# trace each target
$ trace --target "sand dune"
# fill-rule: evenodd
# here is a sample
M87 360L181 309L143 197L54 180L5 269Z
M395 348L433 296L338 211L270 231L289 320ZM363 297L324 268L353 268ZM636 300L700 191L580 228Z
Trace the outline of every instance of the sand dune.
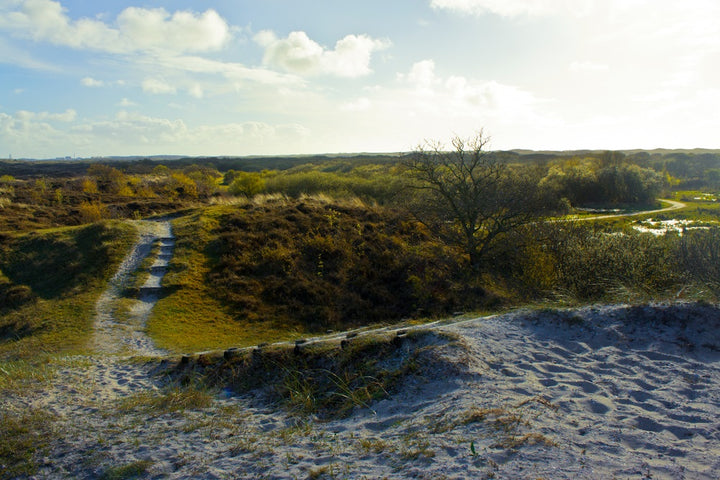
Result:
M156 391L158 385L146 368L128 361L94 359L85 367L69 365L46 393L17 403L48 408L58 414L57 437L36 478L96 478L109 467L144 462L148 478L504 478L550 479L645 478L697 479L720 478L720 309L711 305L681 304L636 307L604 306L564 311L526 311L435 326L459 340L425 347L419 376L410 377L397 393L366 408L357 408L349 418L324 422L311 417L294 417L254 396L238 397L222 394L208 407L163 413L117 408L127 398Z

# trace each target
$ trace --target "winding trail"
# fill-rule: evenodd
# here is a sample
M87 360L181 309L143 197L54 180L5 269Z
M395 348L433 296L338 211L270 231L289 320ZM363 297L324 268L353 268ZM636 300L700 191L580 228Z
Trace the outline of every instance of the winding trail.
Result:
M583 221L598 220L645 215L650 214L662 213L681 209L687 206L686 204L681 202L667 199L659 199L659 201L669 203L670 206L659 209L635 212L603 215L598 215L565 219L561 221Z
M19 395L13 401L16 410L35 409L50 413L54 416L54 427L60 437L52 442L48 463L41 468L36 478L98 478L98 470L78 467L89 460L83 457L90 451L103 451L98 446L106 436L116 435L118 426L127 419L116 414L119 404L138 395L156 395L162 388L161 380L152 374L157 364L142 361L143 357L166 356L167 352L156 348L145 332L146 323L152 308L158 300L159 287L174 246L174 241L169 220L163 219L132 221L139 233L138 239L97 301L93 336L90 342L91 351L87 354L59 358L53 362L54 377L40 390L31 394ZM126 298L123 294L132 275L153 252L157 243L160 243L160 253L155 261L163 266L154 265L146 283L150 288L143 286L137 299ZM100 455L114 460L112 452ZM126 310L126 314L118 315L121 308Z

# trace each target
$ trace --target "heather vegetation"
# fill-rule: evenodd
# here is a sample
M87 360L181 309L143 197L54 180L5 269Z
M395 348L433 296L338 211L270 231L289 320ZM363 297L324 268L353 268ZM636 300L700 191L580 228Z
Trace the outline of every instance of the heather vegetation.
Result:
M234 159L230 158L88 162L0 162L0 349L10 351L34 338L74 338L69 344L78 347L88 336L68 334L88 328L92 301L132 239L132 226L118 221L173 213L177 247L164 282L165 293L156 306L148 328L152 337L165 349L184 350L246 344L356 326L549 301L577 302L680 297L716 299L720 281L717 191L720 186L720 154L704 152L602 152L548 153L486 152L483 136L454 140L449 146L428 142L409 154L390 156L311 157ZM667 215L695 223L680 231L659 235L635 231L629 218L581 221L588 210L629 211L659 209L661 196L685 201L689 206Z

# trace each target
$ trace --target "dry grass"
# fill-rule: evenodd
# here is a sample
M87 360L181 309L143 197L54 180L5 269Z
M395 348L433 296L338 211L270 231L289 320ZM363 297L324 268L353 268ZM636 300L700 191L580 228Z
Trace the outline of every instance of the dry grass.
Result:
M129 480L142 477L153 464L153 462L148 460L141 460L139 461L135 461L124 465L107 468L99 478L101 480Z
M196 385L188 386L171 386L159 392L145 391L124 398L119 402L118 411L127 413L134 412L150 413L159 415L167 413L181 412L186 410L208 408L212 403L214 398L214 394L206 388L199 387Z
M541 433L533 431L532 418L536 418L537 412L530 415L528 410L538 405L554 412L558 412L558 407L543 396L536 396L522 401L515 405L508 407L494 407L472 408L457 420L448 423L438 431L450 430L460 425L469 426L479 424L480 430L472 433L483 437L495 439L489 444L489 448L514 450L524 446L538 445L552 447L557 447L558 443ZM474 454L474 441L471 445Z
M214 388L229 387L238 392L260 391L271 401L276 402L292 413L299 415L316 414L322 417L334 418L346 416L356 408L372 408L372 403L391 394L406 377L413 375L429 375L422 365L435 348L452 343L453 339L431 332L410 332L401 342L382 336L353 338L345 348L330 343L302 345L297 349L290 346L265 347L260 350L241 352L229 359L205 356L188 365L180 365L174 374L180 383L199 381Z

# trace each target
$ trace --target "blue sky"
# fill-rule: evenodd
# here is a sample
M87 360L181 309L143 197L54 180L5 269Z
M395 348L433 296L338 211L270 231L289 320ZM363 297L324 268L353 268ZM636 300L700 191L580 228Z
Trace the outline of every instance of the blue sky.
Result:
M720 3L715 0L509 0L246 0L158 1L0 0L0 157L54 158L59 156L144 155L230 155L408 151L425 139L445 140L454 135L468 136L482 127L491 138L491 149L720 148Z

